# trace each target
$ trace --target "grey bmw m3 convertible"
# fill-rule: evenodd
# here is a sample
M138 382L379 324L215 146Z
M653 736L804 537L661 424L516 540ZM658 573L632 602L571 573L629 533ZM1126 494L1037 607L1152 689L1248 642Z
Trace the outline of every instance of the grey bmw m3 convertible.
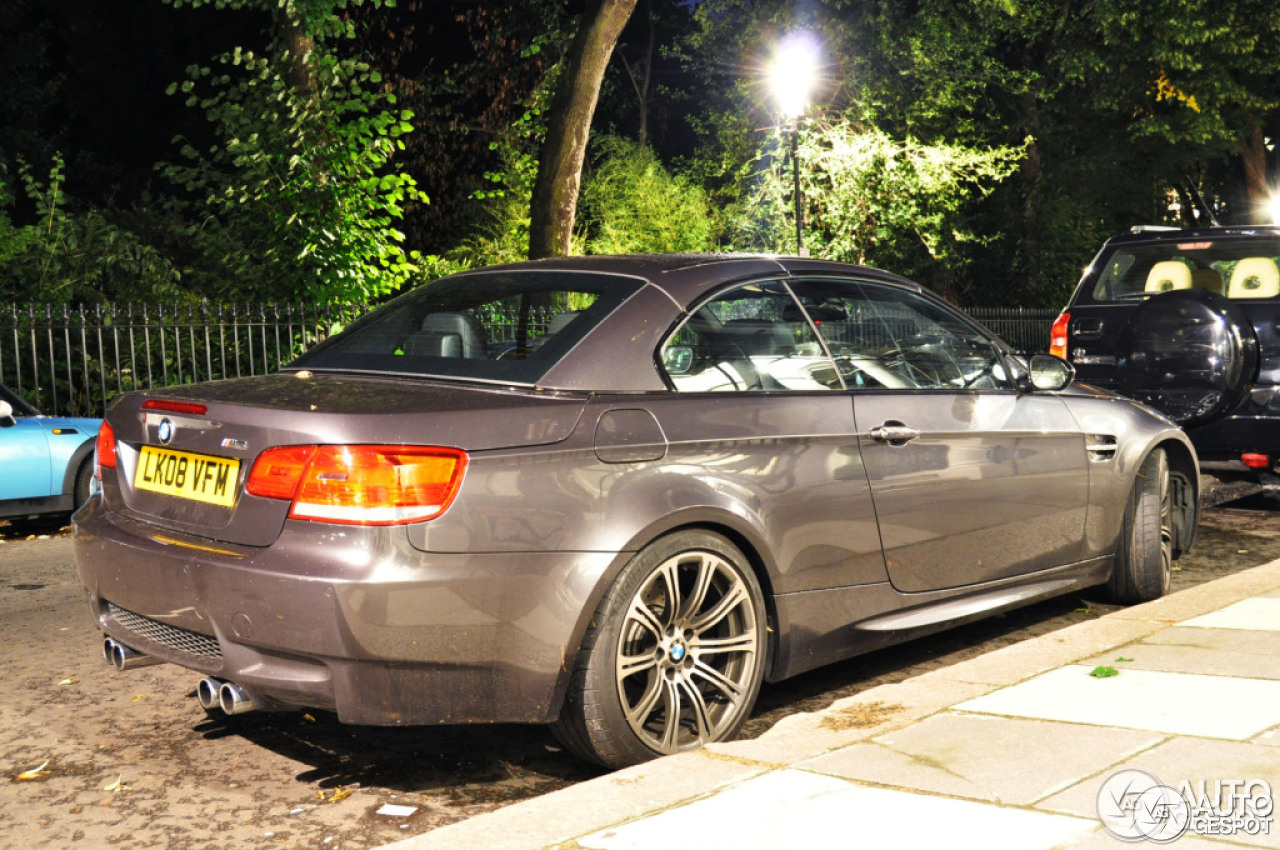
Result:
M200 701L207 711L330 709L342 723L384 725L520 722L548 724L575 754L616 767L732 736L750 713L761 684L1004 609L1098 584L1120 602L1146 601L1166 592L1171 563L1194 542L1199 482L1195 452L1179 428L1139 404L1072 383L1071 366L1045 354L1026 359L920 286L877 270L810 259L751 256L578 257L485 269L426 284L366 316L275 374L129 394L112 403L96 445L100 490L75 517L75 557L109 660L122 669L159 660L198 671Z

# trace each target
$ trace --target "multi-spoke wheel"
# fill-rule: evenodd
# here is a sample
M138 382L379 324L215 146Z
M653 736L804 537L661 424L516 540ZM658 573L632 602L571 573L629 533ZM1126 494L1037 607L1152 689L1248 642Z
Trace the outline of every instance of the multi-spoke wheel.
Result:
M1139 470L1125 511L1112 574L1107 586L1108 594L1115 601L1128 604L1147 601L1158 598L1168 591L1173 551L1172 505L1169 468L1166 453L1161 449L1155 449L1147 456Z
M759 583L740 552L721 536L689 530L661 539L640 552L622 572L600 605L578 658L565 707L554 728L560 738L580 756L617 768L733 736L748 716L758 693L765 662L766 616Z

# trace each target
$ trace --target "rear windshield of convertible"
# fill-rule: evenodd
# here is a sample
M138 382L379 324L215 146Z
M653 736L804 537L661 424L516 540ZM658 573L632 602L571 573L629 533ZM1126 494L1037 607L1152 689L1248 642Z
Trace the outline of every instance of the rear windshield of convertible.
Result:
M426 284L385 305L292 362L288 369L330 370L436 376L533 385L603 319L645 284L631 277L560 271L499 271L456 276Z
M1165 292L1187 289L1210 290L1234 299L1270 299L1280 297L1280 240L1272 238L1218 238L1177 241L1173 240L1134 245L1118 245L1100 259L1092 295L1095 302L1140 300Z

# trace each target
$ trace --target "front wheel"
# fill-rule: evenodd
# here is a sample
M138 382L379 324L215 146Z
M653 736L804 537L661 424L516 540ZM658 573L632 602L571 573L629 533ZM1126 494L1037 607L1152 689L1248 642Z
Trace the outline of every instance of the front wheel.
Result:
M1140 468L1126 506L1112 574L1107 586L1108 596L1116 602L1130 604L1148 601L1161 597L1167 592L1170 580L1173 544L1172 507L1168 461L1163 449L1155 449L1147 457Z
M625 567L600 604L577 658L564 708L552 729L560 740L579 756L614 769L732 737L748 717L759 691L765 663L767 621L760 585L742 553L722 536L700 531L684 531L662 538L644 549Z

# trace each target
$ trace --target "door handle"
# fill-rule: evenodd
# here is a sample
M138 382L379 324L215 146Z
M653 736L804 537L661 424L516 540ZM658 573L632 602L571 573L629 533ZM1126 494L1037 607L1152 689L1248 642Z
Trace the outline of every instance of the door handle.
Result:
M910 427L899 421L889 420L879 426L873 428L868 432L871 439L894 446L904 445L920 436L920 431Z
M1071 334L1078 339L1086 339L1090 340L1101 338L1103 329L1103 320L1094 318L1090 319L1081 318L1072 323Z

